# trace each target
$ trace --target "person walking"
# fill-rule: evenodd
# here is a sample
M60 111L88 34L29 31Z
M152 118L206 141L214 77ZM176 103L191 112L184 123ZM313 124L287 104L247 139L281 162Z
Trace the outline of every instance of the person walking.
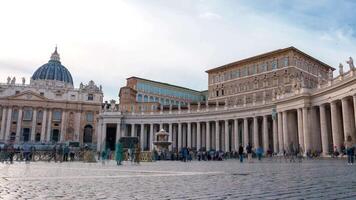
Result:
M136 164L140 164L141 150L139 144L137 144L137 147L135 151L135 162Z
M30 159L31 148L29 144L27 143L26 142L23 146L23 152L25 160L25 163L29 163L30 161L29 157Z
M240 145L238 151L240 163L243 163L244 150L242 145Z
M63 161L66 162L68 161L69 152L70 150L68 145L65 145L63 149Z
M246 148L246 150L248 157L248 161L251 162L252 160L252 147L249 143Z
M346 140L345 143L346 152L348 159L348 165L353 165L354 161L354 149L352 137L349 135L348 135Z
M261 161L263 153L263 148L261 147L257 147L256 151L256 155L257 155L259 161Z
M121 143L120 142L116 144L115 153L115 159L117 163L118 166L122 164L121 163L123 159L123 148Z

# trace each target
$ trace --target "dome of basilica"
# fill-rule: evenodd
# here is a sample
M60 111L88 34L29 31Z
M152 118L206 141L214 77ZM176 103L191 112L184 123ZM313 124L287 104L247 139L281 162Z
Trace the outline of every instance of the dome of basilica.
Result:
M56 47L54 52L53 52L49 61L45 64L38 68L34 73L32 77L33 80L51 80L60 81L73 85L73 80L71 75L67 68L61 64L59 55L57 51L57 47Z

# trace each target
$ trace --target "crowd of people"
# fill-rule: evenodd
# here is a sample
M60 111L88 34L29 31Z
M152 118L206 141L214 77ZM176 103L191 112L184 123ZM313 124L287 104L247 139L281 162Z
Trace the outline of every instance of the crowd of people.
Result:
M320 157L320 152L312 151L307 151L305 155L303 153L303 149L298 145L290 143L289 147L280 154L277 154L268 148L266 152L262 147L254 148L249 144L244 148L241 144L237 151L228 152L212 150L207 151L204 149L197 150L188 148L181 148L180 150L170 151L161 151L153 150L151 160L167 160L187 162L192 160L205 161L220 161L228 159L238 159L242 163L246 157L249 162L255 157L259 160L266 158L283 160L293 162L297 161L301 162L303 158L310 159ZM122 143L117 143L115 147L115 151L111 151L109 147L104 149L98 155L98 160L101 160L104 165L107 160L116 160L118 166L125 160L131 161L131 163L139 164L141 160L141 152L140 145L136 144L128 148L124 149ZM27 162L36 161L35 156L38 152L35 147L25 142L22 146L13 146L15 145L10 143L0 146L0 162L13 163L14 160ZM70 161L81 160L83 159L78 159L78 148L63 144L57 144L42 152L47 162L65 162ZM339 149L335 146L330 155L335 158L347 156L347 163L351 165L354 163L355 157L355 151L356 147L355 142L350 135L348 135L344 144ZM79 152L83 152L90 151L88 147L84 146Z
M87 146L80 148L73 147L65 144L45 145L41 145L41 149L36 149L36 145L33 145L29 143L25 143L21 145L16 145L16 147L13 143L9 143L4 145L0 146L0 162L5 163L13 164L14 161L23 161L26 163L30 163L30 161L39 161L37 160L52 162L50 161L59 162L65 162L78 160L82 160L82 158L78 158L80 152L84 152L89 150Z

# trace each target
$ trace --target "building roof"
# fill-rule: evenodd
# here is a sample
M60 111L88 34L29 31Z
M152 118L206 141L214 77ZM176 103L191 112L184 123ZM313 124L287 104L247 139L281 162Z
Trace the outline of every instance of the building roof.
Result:
M32 77L33 80L52 80L61 81L73 85L73 80L71 75L67 68L61 64L59 55L57 51L57 47L56 47L54 52L53 52L49 61L45 64L38 68L34 73Z
M204 72L208 73L223 69L240 64L242 64L253 61L257 59L258 59L270 56L276 54L278 54L289 51L295 51L309 58L310 59L315 61L324 66L333 70L335 70L336 69L315 58L307 54L292 46L290 47L289 47L272 51L258 55L244 59L240 60L214 68L207 70Z
M205 91L199 91L184 87L179 86L166 83L162 82L155 81L151 80L138 77L134 76L127 78L127 80L132 79L136 79L145 81L157 84L160 84L166 86L173 87L185 90L189 90L189 91L197 93L201 93Z

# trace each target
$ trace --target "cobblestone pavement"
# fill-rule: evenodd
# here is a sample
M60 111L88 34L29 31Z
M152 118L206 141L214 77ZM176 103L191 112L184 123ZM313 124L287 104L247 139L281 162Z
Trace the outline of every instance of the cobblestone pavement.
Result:
M12 165L0 163L0 199L126 199L254 199L356 199L356 165L350 166L345 164L344 160L311 160L300 163L292 163L267 160L260 162L246 163L240 164L237 160L201 162L196 161L185 163L177 161L164 161L134 165L127 163L118 167L113 161L104 165L100 163L50 163L40 162L28 164L22 163L16 163Z

